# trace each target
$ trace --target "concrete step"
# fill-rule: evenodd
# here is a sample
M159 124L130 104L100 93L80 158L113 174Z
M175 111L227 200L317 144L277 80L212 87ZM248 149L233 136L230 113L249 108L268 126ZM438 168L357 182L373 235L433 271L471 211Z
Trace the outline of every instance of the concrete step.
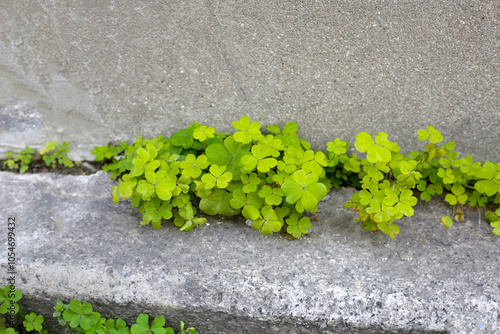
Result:
M123 318L131 324L140 313L165 316L169 324L176 326L182 320L203 334L224 333L496 333L500 330L500 287L498 283L498 269L500 265L500 238L491 234L491 228L483 219L477 232L479 216L475 209L466 209L466 220L447 230L439 224L440 216L450 214L450 207L440 200L417 205L414 217L398 222L402 232L392 241L388 236L364 231L354 222L355 214L342 208L352 193L353 189L339 189L331 192L328 200L322 202L310 235L302 239L290 241L279 235L265 236L246 225L243 218L229 219L211 217L206 225L189 232L182 232L168 224L161 230L139 225L142 215L125 200L115 205L111 200L111 186L116 183L102 172L86 176L65 176L50 174L19 175L0 171L0 205L4 229L0 241L6 246L7 219L14 216L16 221L16 285L24 294L22 304L43 314L50 326L56 326L52 313L57 299L67 302L73 299L90 302L105 318ZM4 246L0 282L7 281L7 252Z

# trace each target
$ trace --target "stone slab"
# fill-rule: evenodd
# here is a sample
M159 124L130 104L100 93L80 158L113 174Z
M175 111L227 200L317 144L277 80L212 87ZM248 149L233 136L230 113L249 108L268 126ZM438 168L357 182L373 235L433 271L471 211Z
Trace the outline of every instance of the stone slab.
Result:
M211 0L171 1L129 0L100 2L81 0L64 3L47 0L34 1L2 0L0 15L0 152L21 150L26 144L40 149L50 140L71 141L74 160L92 159L90 153L94 145L104 145L111 141L132 141L139 136L150 138L161 134L168 136L194 122L210 125L221 131L233 131L230 122L246 114L265 125L298 122L301 134L318 149L337 137L352 143L358 131L366 131L373 135L383 130L407 152L421 149L416 130L431 125L443 131L446 141L457 141L457 151L480 160L499 160L500 107L499 21L500 3L496 1L472 0L415 1L380 0L370 1L257 1Z
M114 182L101 172L86 176L64 176L52 174L19 175L0 171L0 210L5 227L8 217L15 217L18 248L16 258L18 288L24 292L24 303L40 311L51 324L52 307L57 299L67 302L74 298L91 302L104 317L122 317L131 322L141 312L155 316L164 315L169 323L176 325L182 320L195 327L203 334L228 333L495 333L500 330L500 287L498 283L498 269L500 265L500 238L491 234L491 227L482 220L478 231L478 211L467 209L465 221L447 230L439 224L440 215L449 214L450 208L441 200L418 205L414 217L400 221L401 232L394 241L385 235L363 231L353 220L355 215L341 207L352 193L352 189L333 190L328 200L322 202L310 235L302 239L290 241L279 235L264 236L245 224L243 219L209 218L208 224L186 234L167 224L160 231L140 224L140 215L126 200L113 205L110 190ZM6 247L2 251L0 282L6 282ZM0 244L6 245L6 230L0 236Z

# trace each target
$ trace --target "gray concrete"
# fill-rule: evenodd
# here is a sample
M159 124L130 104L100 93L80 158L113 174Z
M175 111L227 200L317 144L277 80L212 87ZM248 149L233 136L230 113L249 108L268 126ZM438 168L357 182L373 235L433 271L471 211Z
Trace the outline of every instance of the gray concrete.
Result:
M353 220L355 215L341 207L353 190L342 189L331 192L328 200L321 203L311 234L304 239L289 241L278 235L264 236L246 225L242 219L226 220L212 216L206 225L186 234L169 225L160 230L139 225L140 214L125 201L113 205L109 190L114 183L102 172L87 176L63 176L51 174L23 175L0 172L0 211L5 224L8 217L15 217L17 224L17 280L27 306L39 309L50 322L53 305L57 298L67 302L74 298L90 302L106 317L123 317L129 321L142 312L165 316L171 324L183 320L196 327L203 334L220 333L438 333L497 333L500 329L500 288L498 284L498 269L500 265L500 238L491 234L491 227L483 221L477 234L478 216L476 211L467 209L465 221L447 230L439 224L439 216L449 213L450 208L441 201L417 206L414 217L400 221L401 233L393 242L388 236L364 231ZM7 281L3 259L0 282ZM0 243L5 246L7 233L1 232ZM4 247L2 258L7 259Z
M399 1L199 1L85 1L33 1L3 0L0 9L0 144L0 152L19 150L26 144L41 148L49 140L71 140L75 159L90 158L91 147L113 141L133 141L137 136L152 137L160 134L169 135L195 121L215 126L218 130L231 131L230 121L248 115L266 125L294 120L301 126L301 135L320 148L328 140L337 137L353 142L356 133L385 131L407 151L419 149L417 130L430 124L442 130L447 140L457 141L457 150L481 160L500 160L498 147L500 123L499 3L489 0Z

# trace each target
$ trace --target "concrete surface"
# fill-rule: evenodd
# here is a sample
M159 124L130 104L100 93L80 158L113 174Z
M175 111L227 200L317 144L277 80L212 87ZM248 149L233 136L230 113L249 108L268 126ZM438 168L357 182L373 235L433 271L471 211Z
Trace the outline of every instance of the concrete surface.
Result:
M103 316L133 320L141 312L165 316L169 323L176 325L182 320L197 328L203 334L250 333L498 333L500 329L500 287L497 282L500 263L500 238L491 234L491 227L483 221L477 234L478 218L477 211L467 209L465 221L447 229L439 224L440 215L449 214L450 207L440 200L417 206L414 217L399 221L401 232L393 242L388 236L364 231L353 220L355 215L341 207L351 194L353 189L341 189L331 192L328 200L321 203L311 234L304 239L289 241L278 235L264 236L245 224L243 219L227 220L212 216L206 225L187 233L169 225L160 230L140 225L141 215L126 200L113 205L110 190L114 182L101 172L87 176L65 176L50 174L20 175L0 171L0 210L5 227L8 217L16 217L17 285L24 293L23 303L40 311L52 325L52 307L58 298L68 303L73 298L91 302ZM6 282L5 260L1 261L0 282ZM6 230L0 236L0 244L6 245ZM6 251L3 247L1 259L6 259Z
M431 125L442 130L446 139L457 141L457 150L481 160L500 160L498 147L500 129L499 2L494 0L376 1L217 1L213 0L173 1L47 1L2 0L0 8L0 135L0 153L22 149L26 145L41 148L50 140L71 141L74 160L88 159L93 146L121 140L131 142L138 136L168 135L196 121L213 126L222 131L231 131L230 122L246 114L265 125L295 121L301 126L301 134L318 148L338 136L352 143L358 131L387 132L406 152L420 148L416 130Z

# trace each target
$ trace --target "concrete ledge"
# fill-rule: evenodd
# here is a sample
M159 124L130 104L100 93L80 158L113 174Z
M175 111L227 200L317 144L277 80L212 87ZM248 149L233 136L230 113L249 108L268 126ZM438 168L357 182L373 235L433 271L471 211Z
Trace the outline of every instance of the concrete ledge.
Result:
M58 298L68 303L73 298L91 302L104 317L122 317L130 323L141 312L165 316L168 323L176 326L182 320L195 327L203 334L224 333L492 333L500 331L500 288L498 284L498 269L500 265L500 238L491 234L491 228L483 221L477 234L478 215L476 210L466 211L466 221L446 230L439 223L439 217L450 209L441 201L418 206L414 218L400 221L401 233L393 242L385 235L364 232L353 220L355 215L341 207L352 193L352 189L340 189L330 193L331 198L322 203L310 237L291 242L280 236L264 236L244 224L243 219L223 220L218 217L210 219L207 225L186 234L168 225L161 230L140 226L140 214L127 202L111 203L110 189L114 182L101 172L90 176L22 175L0 172L0 206L4 223L10 217L16 217L17 245L17 285L24 293L23 304L38 309L53 326L52 308ZM6 282L6 251L2 250L1 282ZM0 241L6 245L6 233L1 233Z

